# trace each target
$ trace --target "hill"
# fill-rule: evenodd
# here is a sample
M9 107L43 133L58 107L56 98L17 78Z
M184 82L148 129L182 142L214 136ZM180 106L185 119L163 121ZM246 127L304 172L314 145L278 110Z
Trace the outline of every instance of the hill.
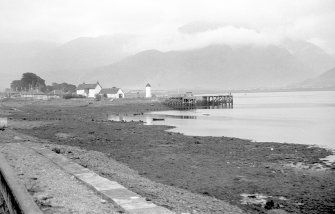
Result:
M114 35L112 36L88 37L81 37L63 44L36 41L18 44L8 44L0 43L0 70L2 75L0 79L0 90L8 87L12 80L21 78L22 73L31 72L38 74L50 84L54 82L69 82L75 84L85 81L100 81L108 86L116 86L132 88L142 88L146 82L150 82L157 88L165 89L172 88L225 88L229 89L240 88L278 87L319 75L321 71L327 70L335 66L334 57L328 54L318 47L308 42L293 40L285 40L281 44L265 46L239 45L232 46L215 44L202 48L178 51L161 52L156 50L150 50L131 55L135 50L137 39L136 35ZM191 32L199 30L206 30L207 25L204 25L204 29L182 29L186 31ZM215 25L209 27L214 29Z
M126 47L131 36L118 35L114 36L104 36L92 38L88 37L83 37L61 44L40 41L21 43L0 43L0 69L2 76L0 79L0 90L6 87L9 87L10 82L15 79L19 79L23 73L28 72L36 73L44 79L53 82L61 82L68 81L69 77L76 83L80 80L80 75L83 70L110 64L119 60L129 55L125 47Z
M315 78L306 80L302 82L292 85L297 88L334 88L335 90L335 67L331 69Z
M108 85L116 85L124 87L142 87L144 83L149 82L157 88L171 89L172 88L193 88L230 89L273 87L284 86L290 83L296 82L308 77L315 75L315 69L306 65L284 47L271 45L267 46L259 46L245 45L232 48L226 45L213 45L207 47L194 50L162 52L155 50L144 51L113 64L95 69L87 73L84 78L88 81L92 81L101 80L102 83Z

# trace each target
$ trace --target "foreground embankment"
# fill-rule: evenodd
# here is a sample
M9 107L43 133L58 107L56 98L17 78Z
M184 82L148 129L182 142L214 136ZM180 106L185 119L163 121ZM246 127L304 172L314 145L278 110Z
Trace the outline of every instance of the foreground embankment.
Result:
M102 153L106 157L128 166L137 172L139 176L161 184L192 193L196 196L203 196L207 200L199 200L199 206L188 204L195 211L199 211L203 213L221 213L215 205L221 200L237 206L250 213L260 213L278 209L294 213L335 213L335 177L334 166L327 167L320 159L332 154L325 149L294 144L266 143L258 143L236 138L218 137L194 137L164 131L169 127L159 126L147 126L137 122L114 122L106 121L108 113L123 113L134 114L154 110L162 110L166 108L158 102L151 102L142 100L132 101L126 101L111 103L106 103L90 101L53 101L27 102L11 101L3 102L2 108L8 112L9 122L21 122L16 131L44 139L59 145ZM120 174L110 171L103 161L98 158L79 156L76 161L105 176L117 180L121 178ZM150 200L162 200L162 196L152 188L144 188L140 185L124 182L127 187ZM163 204L170 199L166 197L159 204ZM174 207L173 202L167 206Z

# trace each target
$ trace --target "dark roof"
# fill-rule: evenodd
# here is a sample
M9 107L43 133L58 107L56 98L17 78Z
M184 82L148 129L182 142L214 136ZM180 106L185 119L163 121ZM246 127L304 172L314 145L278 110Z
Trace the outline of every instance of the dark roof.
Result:
M112 87L114 88L109 88L101 89L100 94L116 94L120 88Z
M151 87L151 85L149 83L145 86L147 87Z
M77 90L90 89L95 89L98 84L99 83L91 84L87 84L83 83L83 84L78 85Z

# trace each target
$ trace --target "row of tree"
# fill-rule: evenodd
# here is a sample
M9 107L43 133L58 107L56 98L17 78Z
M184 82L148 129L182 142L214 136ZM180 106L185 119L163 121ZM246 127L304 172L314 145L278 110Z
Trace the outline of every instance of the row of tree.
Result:
M65 83L57 84L59 83L52 83L52 85L47 85L45 84L45 80L33 73L24 73L21 79L12 81L11 85L10 86L13 91L26 91L37 90L43 92L50 92L54 90L59 90L66 93L71 93L75 92L76 88L76 86L71 84Z
M50 91L48 92L55 90L59 90L63 92L70 93L74 93L76 90L76 86L71 84L65 83L57 84L59 83L52 83L52 85L47 85L46 87L46 91Z

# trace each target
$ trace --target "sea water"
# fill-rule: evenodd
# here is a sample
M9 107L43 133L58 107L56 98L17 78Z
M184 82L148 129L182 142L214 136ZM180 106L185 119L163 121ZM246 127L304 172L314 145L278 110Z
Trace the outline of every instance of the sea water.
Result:
M182 133L186 135L199 136L222 136L242 138L260 142L280 142L306 144L322 146L335 149L335 91L314 91L310 92L284 92L250 93L239 93L233 94L234 98L234 109L200 109L184 111L160 111L148 113L140 117L146 125L167 125L176 127L168 131ZM125 117L124 120L134 119ZM164 119L164 121L157 121L157 119Z

